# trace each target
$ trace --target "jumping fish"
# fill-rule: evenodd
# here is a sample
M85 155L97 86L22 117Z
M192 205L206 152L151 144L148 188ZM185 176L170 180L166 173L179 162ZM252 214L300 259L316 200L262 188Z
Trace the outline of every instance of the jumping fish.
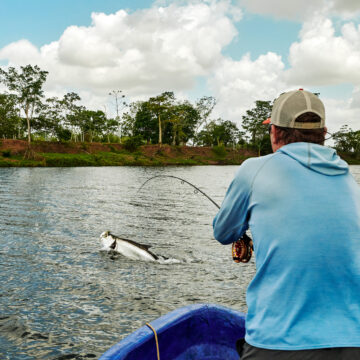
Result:
M132 240L121 238L117 236L110 233L110 231L105 231L100 235L100 239L102 243L104 249L108 250L112 250L119 253L128 258L135 260L151 261L155 261L160 258L155 254L148 250L152 246L140 244Z

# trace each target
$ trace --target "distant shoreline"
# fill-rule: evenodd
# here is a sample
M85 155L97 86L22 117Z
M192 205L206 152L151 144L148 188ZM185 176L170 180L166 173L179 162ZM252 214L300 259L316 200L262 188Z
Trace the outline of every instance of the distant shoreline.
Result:
M90 143L68 142L42 142L34 141L31 147L35 154L34 159L28 160L23 158L27 148L27 142L23 140L0 139L0 167L66 167L89 166L162 166L227 165L239 165L248 158L259 156L256 152L252 150L237 149L220 147L193 147L189 146L151 145L144 145L139 147L134 151L129 151L125 149L123 145L116 143ZM351 165L360 165L360 159L354 157L349 154L340 153L339 155Z
M23 159L27 148L27 141L19 140L2 139L0 142L0 167L64 167L87 166L160 166L183 165L240 165L246 158L257 156L256 152L250 150L226 148L222 147L192 147L188 146L152 145L144 145L139 147L134 151L127 151L122 144L98 143L60 142L42 142L34 141L31 146L35 156L32 160Z

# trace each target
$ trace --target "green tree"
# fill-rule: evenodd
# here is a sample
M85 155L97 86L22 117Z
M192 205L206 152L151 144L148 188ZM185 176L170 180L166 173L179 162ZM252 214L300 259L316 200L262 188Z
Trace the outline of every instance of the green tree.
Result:
M160 145L164 143L173 144L177 144L186 143L189 139L194 137L196 126L200 118L198 110L188 101L176 101L174 93L170 92L165 92L158 96L150 98L149 100L130 104L129 111L123 115L123 120L125 131L128 136L136 136L141 135L144 140L148 143L159 143Z
M137 104L137 109L134 120L133 135L136 136L142 136L143 139L145 139L147 143L156 143L158 138L158 123L157 119L152 112L148 102L142 102Z
M157 96L150 98L148 101L149 110L154 114L157 119L158 123L158 142L161 147L163 140L163 128L166 123L169 119L170 111L175 101L175 97L173 92L165 92Z
M95 136L101 136L105 132L106 126L106 116L104 112L99 110L96 111L88 110L82 106L73 116L72 121L73 124L79 127L81 134L82 141L85 141L85 136L88 137L89 141L92 142Z
M217 119L210 121L198 135L197 140L198 144L205 146L214 146L225 145L223 146L235 145L239 136L239 130L236 125L236 124L228 120Z
M210 96L204 96L197 101L195 106L198 112L199 116L199 120L197 125L196 132L197 133L200 127L206 125L207 125L208 118L209 118L216 104L216 100L214 97Z
M354 131L347 125L343 125L339 131L333 134L333 138L335 143L335 148L339 151L352 154L358 156L360 155L360 131Z
M154 113L150 110L148 101L138 101L132 103L128 106L128 110L122 115L123 133L125 136L132 137L140 135L147 143L156 143L158 139L158 121Z
M29 65L25 66L21 66L19 72L13 67L9 67L7 71L0 68L0 82L4 83L10 91L16 94L18 103L20 107L24 112L27 124L28 138L29 147L31 142L31 122L35 114L37 109L41 104L41 99L44 97L42 87L46 80L48 72L42 70L36 65L34 66Z
M108 119L105 117L104 129L105 135L107 139L107 142L110 143L110 136L116 132L119 127L120 122L116 119Z
M242 117L242 127L245 131L246 134L249 134L250 140L250 145L254 146L258 151L259 157L262 149L263 150L269 151L269 146L271 150L270 140L267 127L262 124L262 122L271 116L272 106L271 101L265 101L257 100L255 103L255 108L246 111L246 115Z
M17 108L17 97L12 94L0 94L0 137L5 138L12 138L21 137L24 131L22 118L19 116L19 112Z
M44 135L45 139L49 137L55 137L59 140L67 140L76 139L76 131L77 127L73 125L73 116L83 108L75 103L80 100L80 97L74 92L65 94L62 99L55 97L49 98L44 102L38 106L37 110L38 116L34 118L32 128L38 132Z
M60 100L56 96L51 98L47 98L45 102L39 105L37 111L38 115L33 118L33 123L32 128L39 133L43 134L45 139L53 137L58 137L58 134L62 132L63 128L62 125L64 121L64 116L62 110L62 105Z
M64 128L71 131L71 135L70 139L76 142L78 133L80 130L77 125L73 123L74 118L75 114L79 113L83 107L76 103L81 100L80 96L74 92L70 92L65 94L61 102L62 111L64 115Z
M169 108L169 118L167 124L169 131L170 137L167 141L173 145L177 145L186 143L189 139L194 138L195 134L195 130L200 118L199 112L190 102L185 100L185 101L175 104Z

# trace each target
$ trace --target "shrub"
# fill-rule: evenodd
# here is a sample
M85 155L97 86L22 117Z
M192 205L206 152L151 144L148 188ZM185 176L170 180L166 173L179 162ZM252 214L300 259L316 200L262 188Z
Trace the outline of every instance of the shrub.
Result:
M103 135L101 139L101 142L108 143L120 143L120 139L121 140L119 136L112 134L108 134L110 135Z
M11 150L5 149L7 150L3 150L2 152L2 156L7 158L11 157Z
M215 154L216 155L221 158L227 157L226 156L227 154L226 149L224 145L217 145L219 146L214 146L212 149L212 150Z
M111 152L114 153L118 154L122 153L122 151L117 149L111 144L108 145Z
M142 145L143 141L142 136L140 135L135 135L137 136L130 137L124 141L123 146L124 144L124 147L127 151L134 152L138 147Z
M59 128L56 133L57 136L60 141L69 141L71 138L72 134L70 130L69 129Z

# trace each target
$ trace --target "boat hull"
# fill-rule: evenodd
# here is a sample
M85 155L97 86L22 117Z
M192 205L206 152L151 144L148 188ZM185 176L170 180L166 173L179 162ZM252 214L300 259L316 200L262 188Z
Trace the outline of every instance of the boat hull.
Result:
M206 360L240 359L236 349L236 341L245 337L245 314L222 306L210 304L198 304L187 306L173 311L151 322L152 327L156 330L161 360L183 360L187 359ZM153 332L148 326L144 326L125 338L101 356L99 360L157 360L157 355L155 337Z

